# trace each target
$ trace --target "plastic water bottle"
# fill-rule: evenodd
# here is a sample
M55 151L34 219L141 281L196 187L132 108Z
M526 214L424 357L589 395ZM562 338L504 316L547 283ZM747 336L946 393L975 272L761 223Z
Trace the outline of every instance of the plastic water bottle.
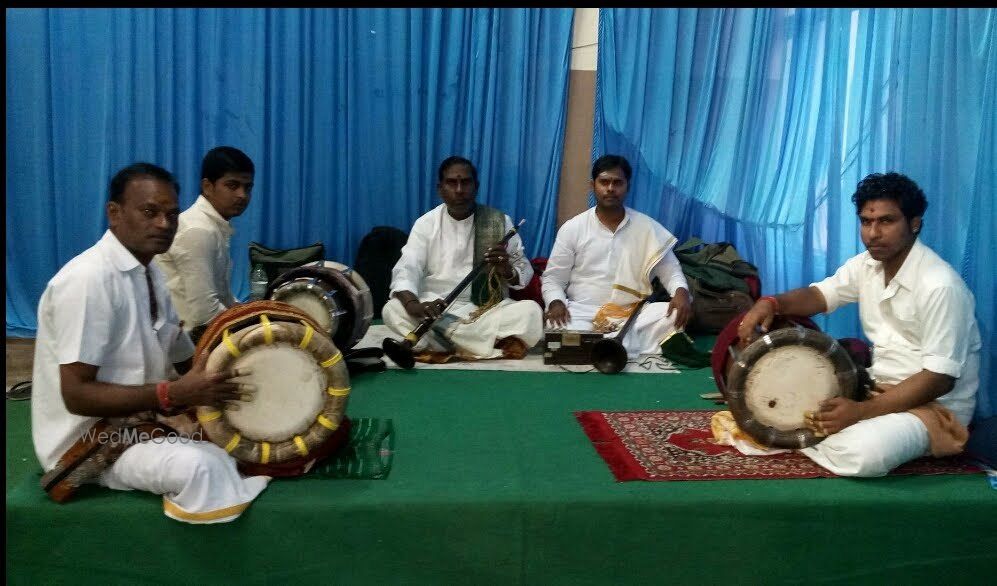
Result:
M257 263L253 268L250 275L250 300L254 301L265 299L268 284L268 280L263 264Z

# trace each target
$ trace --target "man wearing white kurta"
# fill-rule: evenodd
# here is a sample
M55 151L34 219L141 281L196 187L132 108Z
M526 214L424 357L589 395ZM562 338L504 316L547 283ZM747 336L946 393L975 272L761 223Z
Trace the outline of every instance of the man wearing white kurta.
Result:
M169 251L156 257L155 262L164 274L172 300L187 331L198 337L213 318L237 302L231 291L230 278L232 267L230 252L230 242L233 231L230 220L244 212L250 201L254 175L254 166L250 158L241 151L232 147L222 146L210 150L202 160L201 194L192 206L180 214L177 232Z
M416 351L453 353L465 359L520 358L542 338L542 311L534 301L511 301L506 294L508 288L521 289L531 280L533 271L518 234L512 237L506 246L494 246L512 227L512 219L496 210L475 204L478 182L476 170L469 160L451 156L439 166L437 190L444 203L417 219L392 273L391 297L382 310L384 322L394 333L402 337L414 330L424 318L439 318L434 326L416 345ZM442 301L473 269L478 256L487 264L477 285L467 286L447 311ZM489 224L483 224L485 212L490 214ZM482 303L490 307L481 313ZM490 233L480 235L487 227Z
M624 157L607 154L596 161L592 169L592 187L598 205L568 220L559 230L542 279L548 321L554 328L565 327L570 330L617 329L635 302L651 293L651 282L656 276L671 296L672 301L646 304L623 342L628 355L660 353L660 345L673 332L684 327L692 312L686 278L674 253L675 237L652 218L624 206L632 170Z
M737 331L742 340L751 341L757 325L766 331L776 313L808 316L832 311L845 304L858 302L863 331L873 345L873 360L869 372L876 384L877 395L859 403L840 397L824 401L818 413L807 416L807 425L817 432L828 436L819 444L800 451L835 474L850 476L881 476L907 461L927 454L942 456L962 452L975 406L980 360L981 339L974 315L975 298L952 267L917 239L927 202L921 189L903 174L872 174L861 181L853 197L861 223L861 237L868 250L850 259L832 276L820 282L773 297L762 297L744 318Z
M175 233L178 213L175 181L166 169L139 162L122 170L112 179L107 209L110 227L101 240L66 264L50 281L40 301L33 372L32 433L37 456L45 472L84 462L66 453L73 445L90 434L99 422L122 422L126 418L152 420L154 412L239 399L248 388L226 381L233 373L205 374L203 359L188 371L194 348L187 334L181 330L161 274L150 262L153 256L168 249ZM95 482L117 490L144 490L163 495L164 513L175 519L196 524L234 520L267 485L269 477L241 477L232 458L216 445L187 436L166 434L125 448L116 461L95 463L94 476L74 479L80 482ZM170 362L185 374L178 381L166 382ZM95 441L102 446L113 439Z

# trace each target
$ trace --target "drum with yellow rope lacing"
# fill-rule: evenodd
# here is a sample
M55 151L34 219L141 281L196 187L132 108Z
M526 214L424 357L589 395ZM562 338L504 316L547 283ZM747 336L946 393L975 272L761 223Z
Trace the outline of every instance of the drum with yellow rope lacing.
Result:
M208 439L223 448L237 460L243 473L254 475L293 476L305 473L319 460L332 453L347 440L349 421L345 415L350 389L349 375L342 353L309 315L294 306L274 301L257 301L234 306L214 319L198 343L197 352L208 352L207 372L218 372L237 369L250 373L233 380L254 385L253 401L230 404L223 409L205 406L197 407L197 418Z

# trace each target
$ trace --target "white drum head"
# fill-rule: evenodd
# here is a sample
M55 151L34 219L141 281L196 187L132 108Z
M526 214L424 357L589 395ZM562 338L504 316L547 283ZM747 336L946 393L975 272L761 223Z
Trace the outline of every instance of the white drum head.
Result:
M294 306L305 312L321 326L325 332L331 331L332 325L332 320L328 307L323 300L314 294L307 291L296 291L281 297L281 301Z
M253 402L240 402L238 410L226 409L225 418L247 438L256 441L281 442L306 431L315 421L325 402L326 376L322 369L310 352L285 343L252 347L236 360L234 367L252 369L252 374L238 380L256 385L257 389Z
M818 410L821 401L840 395L839 386L834 364L827 356L808 346L783 346L774 349L759 358L747 376L744 394L745 404L759 423L785 432L804 427L803 412Z

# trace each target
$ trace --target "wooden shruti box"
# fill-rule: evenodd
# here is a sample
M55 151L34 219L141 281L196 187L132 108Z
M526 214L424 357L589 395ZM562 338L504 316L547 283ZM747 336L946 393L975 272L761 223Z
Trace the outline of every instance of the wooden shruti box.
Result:
M574 330L551 330L545 331L544 344L544 364L557 365L572 365L591 364L591 348L599 340L603 339L604 334L592 331Z

